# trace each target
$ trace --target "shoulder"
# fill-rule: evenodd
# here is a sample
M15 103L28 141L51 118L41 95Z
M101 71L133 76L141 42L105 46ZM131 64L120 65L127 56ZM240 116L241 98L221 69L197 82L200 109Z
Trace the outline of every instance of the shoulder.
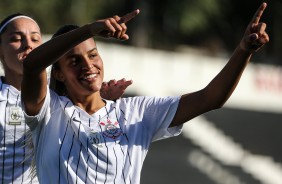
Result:
M155 106L166 105L170 104L177 103L179 102L180 96L167 96L163 97L145 96L135 96L137 97L133 97L121 98L116 101L116 104L119 106L141 107L144 106Z

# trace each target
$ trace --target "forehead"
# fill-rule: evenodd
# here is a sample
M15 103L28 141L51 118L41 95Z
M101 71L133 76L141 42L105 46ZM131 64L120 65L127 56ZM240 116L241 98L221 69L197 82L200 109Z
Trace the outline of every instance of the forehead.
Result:
M86 52L93 51L91 50L95 50L97 49L96 44L93 38L89 38L91 39L88 39L82 42L71 49L68 53L69 54L82 54Z
M34 21L30 19L26 18L19 18L12 21L6 26L6 31L4 32L11 33L15 32L30 33L40 33L40 29L37 23Z

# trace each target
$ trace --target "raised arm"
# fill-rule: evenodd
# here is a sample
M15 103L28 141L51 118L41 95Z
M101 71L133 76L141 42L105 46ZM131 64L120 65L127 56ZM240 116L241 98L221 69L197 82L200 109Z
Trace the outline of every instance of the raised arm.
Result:
M236 87L244 70L250 59L253 53L257 51L265 44L269 41L269 37L265 31L266 27L266 24L259 21L267 5L265 2L259 8L255 14L251 21L247 27L244 35L242 39L228 62L225 66L211 82L203 89L199 91L189 94L185 94L181 97L177 112L170 126L175 126L184 123L197 116L214 109L221 108L230 96Z
M25 109L28 115L36 115L42 107L46 95L47 87L47 81L46 68L51 65L72 48L78 44L94 36L100 36L108 38L113 38L122 40L126 40L129 38L126 32L126 23L140 13L138 9L130 13L129 13L122 17L116 16L109 18L97 21L93 23L85 25L77 29L67 33L59 36L46 42L32 51L26 58L23 64L24 68L22 86L22 99L25 105Z

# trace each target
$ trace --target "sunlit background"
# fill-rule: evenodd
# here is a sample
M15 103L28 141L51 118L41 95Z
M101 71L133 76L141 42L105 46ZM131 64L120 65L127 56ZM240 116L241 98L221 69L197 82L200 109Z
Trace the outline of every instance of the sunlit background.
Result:
M130 39L124 42L96 38L105 66L105 80L125 78L132 79L134 83L126 90L126 96L143 95L157 96L174 95L179 95L201 89L217 74L228 60L234 49L239 42L248 23L259 6L264 1L230 0L164 0L160 1L146 0L56 0L0 0L0 16L1 20L11 13L20 12L31 16L38 21L46 41L60 25L71 23L81 25L114 15L123 15L137 8L142 11L135 19L128 23L128 32ZM267 30L271 41L252 57L252 61L247 67L237 88L226 104L222 109L210 112L192 120L184 126L182 134L177 137L153 143L144 164L141 180L141 184L256 184L282 184L282 178L282 71L282 1L265 1L269 3L262 19L268 25Z

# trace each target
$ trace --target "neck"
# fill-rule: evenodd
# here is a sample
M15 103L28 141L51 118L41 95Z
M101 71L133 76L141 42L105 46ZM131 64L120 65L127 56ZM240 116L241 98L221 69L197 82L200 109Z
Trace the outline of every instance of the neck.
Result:
M2 79L5 84L8 84L14 87L20 91L21 89L21 87L22 75L14 75L16 74L10 75L10 74L5 72L5 76Z
M102 99L99 92L95 93L92 94L92 95L80 98L81 99L75 98L70 98L75 105L76 105L87 112L87 113L91 115L92 114L96 112L100 109L106 105L106 104Z

